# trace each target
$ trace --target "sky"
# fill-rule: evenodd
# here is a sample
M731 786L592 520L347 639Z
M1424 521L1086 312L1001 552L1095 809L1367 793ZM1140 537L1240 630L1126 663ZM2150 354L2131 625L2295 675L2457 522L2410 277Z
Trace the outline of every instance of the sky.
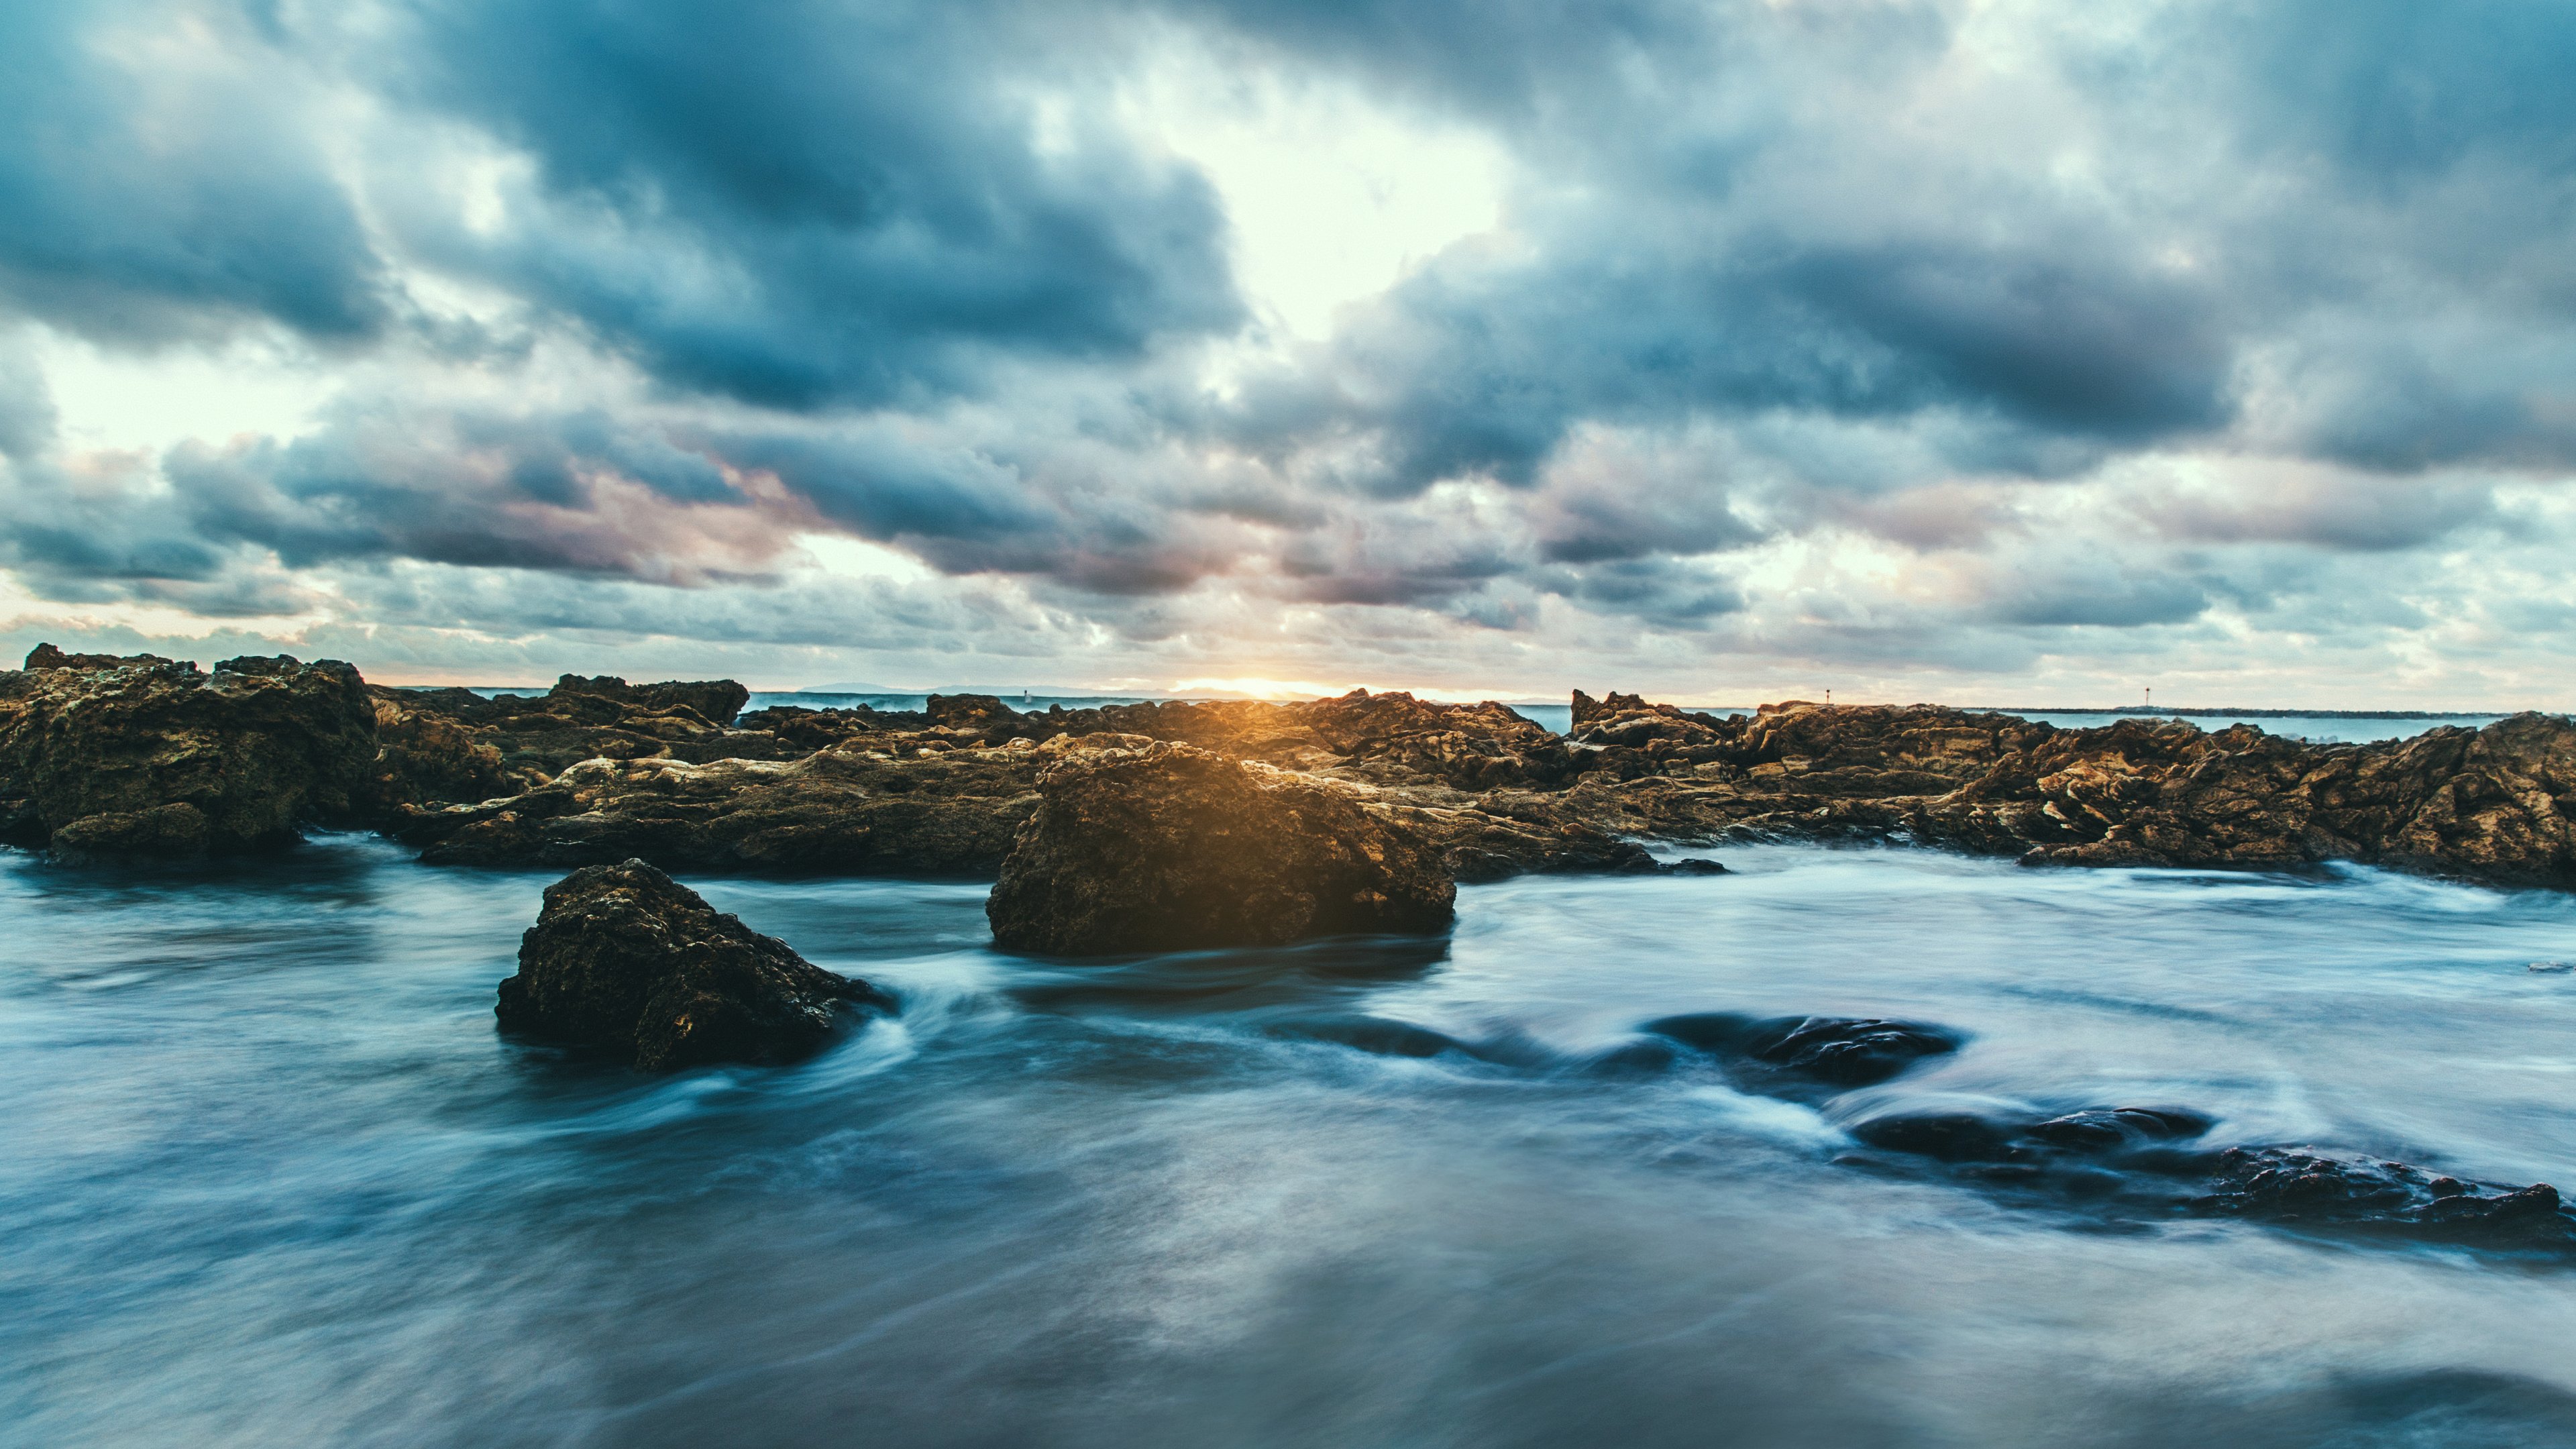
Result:
M383 682L533 683L565 671L820 683L1555 697L1574 687L1732 704L1791 697L1967 703L2499 708L2576 706L2576 8L2551 0L2014 3L2010 0L940 0L714 6L622 0L53 0L0 8L0 646L344 657Z

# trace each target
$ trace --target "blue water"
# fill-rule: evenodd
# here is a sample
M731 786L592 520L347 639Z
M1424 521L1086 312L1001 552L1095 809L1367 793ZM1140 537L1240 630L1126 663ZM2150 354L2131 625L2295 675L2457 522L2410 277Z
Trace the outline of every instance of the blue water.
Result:
M2319 716L2283 716L2252 718L2228 715L2175 716L2212 733L2239 722L2254 724L2269 733L2324 743L2355 742L2407 738L2444 724L2477 728L2504 716L2410 716L2382 719L2362 719ZM781 704L809 708L850 708L861 704L879 710L912 711L924 708L927 694L855 694L753 691L746 710L757 710ZM1054 704L1073 709L1142 702L1138 696L1037 696L1007 698L1005 702L1021 710L1042 711ZM1571 705L1517 703L1509 706L1518 714L1559 735L1571 731ZM2095 728L2131 717L2107 713L2038 712L2025 717L2069 728ZM1754 705L1687 706L1723 717L1754 712ZM504 693L543 693L543 686L522 688L483 687L475 691L488 696Z
M1940 1183L1892 1181L1835 1165L1843 1121L1893 1103L2194 1105L2232 1141L2318 1141L2506 1181L2576 1181L2576 978L2528 973L2527 961L2576 955L2576 899L2478 890L2357 869L2312 878L2023 870L1925 851L1737 849L1727 878L1525 880L1465 890L1453 939L1061 966L994 954L972 884L702 881L709 897L823 963L894 987L907 1008L798 1067L645 1078L495 1035L490 1004L547 877L423 869L385 843L334 837L278 863L191 875L83 871L0 856L0 1224L0 1441L13 1445L1314 1445L2351 1446L2576 1444L2576 1273L2446 1251L2319 1241L2232 1222L2107 1233ZM1911 1014L1971 1034L1959 1055L1819 1109L1736 1093L1709 1077L1613 1082L1550 1069L1660 1014L1709 1009ZM1390 1059L1272 1033L1297 1017L1355 1011L1434 1027L1515 1062Z
M2325 716L2272 716L2257 718L2229 715L2164 716L2185 720L2210 733L2238 723L2252 724L2271 734L2302 739L2317 743L2353 743L2408 738L2445 725L2477 729L2505 716L2497 715L2379 718L2356 718ZM2068 728L2097 728L2134 716L2092 713L2038 713L2028 717Z

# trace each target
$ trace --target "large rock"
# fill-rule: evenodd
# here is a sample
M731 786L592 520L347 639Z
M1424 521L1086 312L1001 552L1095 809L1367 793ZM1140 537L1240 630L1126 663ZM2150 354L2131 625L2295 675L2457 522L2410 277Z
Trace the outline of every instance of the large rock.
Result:
M868 983L815 968L779 940L750 930L736 916L713 911L702 898L641 859L579 870L547 889L540 919L522 938L518 973L500 983L496 1015L503 1030L591 1047L651 1072L722 1062L778 1063L809 1055L830 1036L845 1012L892 1011L893 1000Z
M1335 933L1427 933L1447 928L1454 916L1455 885L1434 843L1340 787L1189 746L1157 742L1143 749L1070 756L1042 777L1039 807L1022 828L986 906L998 942L1009 949L1078 954L1276 944Z
M777 874L918 875L988 874L999 867L1020 825L1037 806L1036 781L1046 753L1030 748L890 752L860 740L790 761L727 759L700 765L666 757L582 761L539 788L509 798L417 815L395 833L421 847L426 864L570 867L641 857L669 869Z
M583 695L606 698L655 712L685 707L715 726L730 725L748 701L748 689L734 680L670 681L631 686L622 678L611 676L585 677L567 673L559 677L549 694L553 696Z
M734 681L670 682L630 686L620 679L565 676L545 695L504 694L487 699L467 690L371 687L382 750L372 795L380 822L390 828L404 828L417 812L479 802L543 787L572 766L594 759L621 761L660 758L699 764L721 759L792 759L810 753L827 739L788 738L768 729L728 727L746 692Z
M52 846L62 855L187 857L268 848L293 841L304 826L355 824L376 752L374 708L355 669L334 660L303 664L283 656L225 660L204 674L194 664L149 657L80 656L39 645L25 670L0 674L0 818L15 843Z

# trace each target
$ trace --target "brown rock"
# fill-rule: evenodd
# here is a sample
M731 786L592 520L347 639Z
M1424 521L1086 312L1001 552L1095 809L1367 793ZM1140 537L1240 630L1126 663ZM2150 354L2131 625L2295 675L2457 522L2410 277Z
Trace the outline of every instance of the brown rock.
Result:
M422 859L431 864L570 867L638 857L671 869L782 874L929 875L982 874L997 870L1020 824L1035 807L1041 756L1034 749L944 751L927 758L862 748L873 736L791 761L720 760L701 765L666 757L585 761L521 796L416 816L396 834L425 848Z
M1021 831L986 907L998 943L1010 949L1079 954L1272 944L1342 933L1420 933L1445 929L1454 917L1455 888L1435 846L1405 825L1365 807L1353 791L1188 746L1159 743L1140 751L1104 751L1067 758L1043 777L1039 807Z
M656 1073L719 1062L778 1063L808 1055L828 1039L844 1011L892 1011L894 1002L870 984L813 967L781 941L749 930L737 917L712 911L701 897L641 860L578 870L546 890L541 918L522 938L518 973L500 983L495 1015L504 1030L587 1046Z
M305 665L286 658L227 660L205 675L190 663L67 655L40 645L33 670L0 674L0 812L20 844L52 844L64 854L186 856L274 847L295 840L303 826L355 824L376 750L373 707L355 670L334 660Z
M748 700L748 690L734 680L668 681L643 685L629 685L624 679L610 676L588 677L567 674L560 676L550 693L557 696L581 695L606 698L655 712L681 708L689 709L713 726L730 725Z

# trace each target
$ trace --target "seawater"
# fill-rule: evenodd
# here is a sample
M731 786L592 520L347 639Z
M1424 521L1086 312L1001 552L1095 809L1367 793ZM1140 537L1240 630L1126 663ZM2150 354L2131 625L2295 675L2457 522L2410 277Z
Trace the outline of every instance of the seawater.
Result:
M2354 718L2328 716L2276 716L2253 718L2231 715L2148 716L2183 720L2211 733L2241 722L2254 724L2269 733L2324 743L2355 743L2406 738L2445 724L2476 728L2504 717L2499 715ZM924 708L929 695L916 693L841 693L752 691L746 709L757 710L782 705L810 708L849 708L861 705L880 710L915 711ZM1139 696L1009 696L1003 701L1017 709L1042 712L1055 704L1070 710L1144 702ZM1572 729L1570 704L1518 702L1508 706L1521 716L1557 734L1567 734ZM2107 713L2043 712L2025 716L2066 728L2096 728L2134 717ZM1756 705L1685 706L1719 716L1754 713ZM543 694L544 686L477 688L480 694Z
M2576 953L2576 902L2350 869L2305 876L2043 871L1906 849L1738 848L1726 878L1525 879L1463 891L1453 937L1069 964L992 951L976 883L695 881L711 899L822 963L895 988L907 1007L799 1066L648 1077L496 1035L490 1005L548 876L426 870L386 843L348 836L270 862L181 876L0 860L0 1441L29 1445L1296 1445L2359 1446L2576 1444L2576 1274L2516 1260L2192 1221L2123 1230L1835 1164L1854 1116L1899 1105L2184 1104L2217 1114L2224 1140L2331 1144L2502 1181L2576 1183L2576 981L2524 965ZM1966 1032L1962 1052L1818 1109L1734 1092L1712 1075L1611 1081L1550 1067L1622 1042L1642 1019L1689 1010L1902 1014ZM1358 1013L1438 1030L1504 1060L1390 1058L1282 1033L1293 1021Z

